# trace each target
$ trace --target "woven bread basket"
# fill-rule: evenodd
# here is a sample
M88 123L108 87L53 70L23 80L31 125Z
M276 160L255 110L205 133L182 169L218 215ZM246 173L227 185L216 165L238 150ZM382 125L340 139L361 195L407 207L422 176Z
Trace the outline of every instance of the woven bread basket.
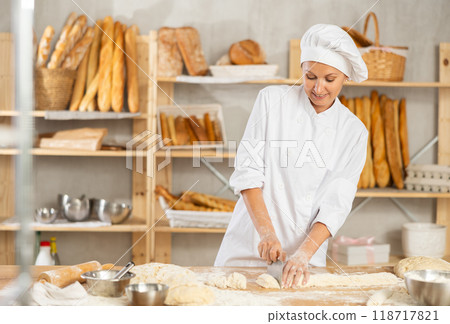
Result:
M364 28L364 37L367 33L368 23L371 16L373 20L375 28L375 42L374 46L359 48L368 69L368 80L389 81L402 81L404 75L406 59L406 54L409 47L391 46L380 46L379 39L379 31L377 17L373 12L370 12L366 18Z
M39 68L35 70L35 96L36 110L65 110L71 98L72 94L74 81L78 72L61 68L55 69Z

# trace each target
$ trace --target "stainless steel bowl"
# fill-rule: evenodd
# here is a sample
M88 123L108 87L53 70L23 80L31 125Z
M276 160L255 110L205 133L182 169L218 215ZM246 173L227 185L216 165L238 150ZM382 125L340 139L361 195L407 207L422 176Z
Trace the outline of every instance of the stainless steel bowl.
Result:
M49 224L54 222L58 215L58 210L56 210L52 208L39 208L35 210L35 212L34 217L37 222L45 224Z
M450 306L450 271L430 270L417 270L404 273L407 288L410 295L422 305L435 306Z
M125 289L126 294L131 305L136 306L163 306L166 297L168 292L168 286L163 284L141 283L128 285Z
M97 218L102 221L106 222L110 222L113 224L119 224L123 222L131 216L132 206L128 205L124 203L119 203L109 202L103 199L90 199L91 213L91 218Z
M88 291L91 295L107 297L121 297L124 293L125 288L129 283L132 278L135 277L135 274L131 272L126 273L121 279L112 279L120 270L98 270L87 272L82 274L81 277L86 280L88 287Z
M63 213L64 217L70 221L74 222L78 222L87 220L90 215L90 211L89 200L84 198L79 199L77 198L71 198L64 204L63 209Z

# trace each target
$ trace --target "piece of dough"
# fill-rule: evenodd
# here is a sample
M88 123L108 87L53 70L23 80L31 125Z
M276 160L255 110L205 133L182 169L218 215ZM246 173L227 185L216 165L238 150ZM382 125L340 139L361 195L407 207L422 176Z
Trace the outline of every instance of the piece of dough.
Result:
M373 294L368 300L366 304L368 306L379 306L383 305L384 302L392 296L394 292L392 290L388 289L383 289Z
M265 273L261 275L256 279L256 283L260 286L264 288L273 289L281 289L281 288L277 280L272 276L266 273Z
M239 273L235 272L228 276L227 283L228 287L235 289L246 289L247 284L247 280L245 276Z
M350 287L369 286L374 286L395 285L399 283L399 280L394 274L386 272L379 272L381 273L359 274L354 274L350 275L342 274L329 274L331 273L314 274L310 275L310 277L306 285L299 284L298 288L311 287L327 287L346 286ZM303 280L303 274L299 281L300 284Z
M165 300L165 305L180 306L190 306L207 305L213 302L215 298L214 293L210 288L204 285L198 284L199 285L182 286L178 286L169 290L168 296Z
M207 285L215 287L224 289L228 287L228 282L227 277L223 274L214 274L210 276L209 277L206 283Z
M404 279L404 273L409 271L420 270L446 270L450 271L450 263L447 262L441 259L421 256L416 256L412 257L406 258L397 263L394 267L394 273L400 278Z

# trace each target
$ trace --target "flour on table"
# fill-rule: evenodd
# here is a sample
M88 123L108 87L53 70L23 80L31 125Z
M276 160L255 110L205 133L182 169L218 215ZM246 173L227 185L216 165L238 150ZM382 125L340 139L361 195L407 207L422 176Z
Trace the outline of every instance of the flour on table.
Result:
M450 270L450 263L447 262L441 259L421 256L412 257L406 258L398 262L394 267L394 273L400 278L404 279L404 273L409 271L420 270Z
M129 282L134 283L144 282L142 283L161 283L169 286L169 290L165 302L168 305L206 305L211 304L214 300L214 294L212 290L199 280L195 273L188 269L172 264L150 263L148 264L140 265L133 268L132 272L137 275Z
M260 286L264 288L271 289L280 289L280 286L277 280L272 276L266 273L263 274L262 274L256 279L256 283Z
M299 284L298 288L309 287L325 287L350 286L348 287L357 286L379 286L397 284L399 283L399 279L391 273L383 272L378 273L362 274L355 275L335 274L326 273L316 274L311 275L306 285ZM299 282L301 283L303 279L303 274Z
M246 289L247 284L247 280L245 276L239 273L235 272L228 276L227 282L227 286L234 289Z

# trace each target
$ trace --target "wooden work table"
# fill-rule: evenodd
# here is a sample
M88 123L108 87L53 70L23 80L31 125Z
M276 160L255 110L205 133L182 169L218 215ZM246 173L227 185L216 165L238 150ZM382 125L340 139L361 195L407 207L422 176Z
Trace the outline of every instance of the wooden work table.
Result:
M238 272L246 276L248 281L246 291L252 293L254 301L259 298L267 303L269 297L275 301L274 305L299 305L303 306L318 305L328 306L345 305L365 305L370 295L387 286L373 287L337 287L315 288L283 289L284 290L264 289L257 285L255 281L259 275L266 272L266 268L234 267L190 267L191 270L203 277L208 274L222 272L229 275L233 272ZM393 272L393 266L380 266L343 266L340 268L349 274L362 273ZM0 290L18 275L19 266L5 265L0 265ZM31 272L33 279L36 279L41 272L57 268L54 266L31 266ZM337 266L330 266L325 268L315 268L311 269L311 273L341 273L341 271ZM392 289L401 289L398 285Z

